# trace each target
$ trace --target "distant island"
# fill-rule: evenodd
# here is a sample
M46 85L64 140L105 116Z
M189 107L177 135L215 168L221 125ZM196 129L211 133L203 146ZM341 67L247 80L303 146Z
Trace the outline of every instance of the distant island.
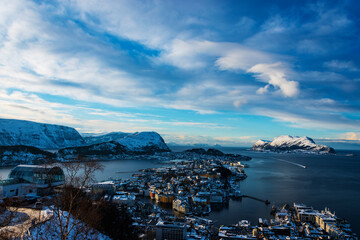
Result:
M251 150L256 151L282 152L297 152L305 153L328 154L336 154L335 150L331 147L316 144L313 139L306 136L302 137L283 135L284 136L275 137L273 141L265 140L259 140L252 146Z

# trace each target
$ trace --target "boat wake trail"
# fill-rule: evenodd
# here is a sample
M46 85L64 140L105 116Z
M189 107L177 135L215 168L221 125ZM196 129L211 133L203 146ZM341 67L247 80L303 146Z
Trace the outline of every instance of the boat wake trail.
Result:
M306 168L308 168L304 165L303 165L292 162L281 159L275 158L273 158L273 159L284 162L288 163L301 167L305 169Z

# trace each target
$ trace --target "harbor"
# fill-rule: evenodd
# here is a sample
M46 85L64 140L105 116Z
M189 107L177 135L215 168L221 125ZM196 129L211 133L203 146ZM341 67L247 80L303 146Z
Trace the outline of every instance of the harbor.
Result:
M322 217L327 219L331 212L327 209L320 211L293 202L283 206L270 198L261 198L241 186L246 186L249 181L248 172L252 170L252 162L247 163L248 170L243 162L195 159L197 160L173 161L157 168L144 169L134 174L128 179L113 179L114 189L113 195L122 194L123 202L128 204L130 213L139 211L138 205L145 205L155 213L145 217L134 218L135 223L145 240L148 235L157 233L156 229L165 229L167 225L176 228L188 239L209 239L215 237L221 239L248 239L290 237L318 239L316 238L329 236L340 239L344 238L355 239L356 235L352 235L350 224L333 214L331 222L324 223L319 231ZM238 220L231 223L222 222L222 218L217 218L224 209L231 212L234 205L241 206L245 201L254 205L261 204L268 210L268 216L254 216L251 220L238 216ZM306 220L303 214L309 214L314 217ZM107 194L106 199L111 202L112 194ZM226 179L221 174L229 174ZM300 211L301 205L306 210Z

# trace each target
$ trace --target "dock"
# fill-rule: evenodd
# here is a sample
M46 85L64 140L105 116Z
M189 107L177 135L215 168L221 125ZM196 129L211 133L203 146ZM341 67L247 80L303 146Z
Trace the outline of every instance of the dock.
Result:
M241 197L248 198L262 202L266 204L267 205L271 204L270 203L270 201L269 200L265 200L254 197L252 196L244 195Z

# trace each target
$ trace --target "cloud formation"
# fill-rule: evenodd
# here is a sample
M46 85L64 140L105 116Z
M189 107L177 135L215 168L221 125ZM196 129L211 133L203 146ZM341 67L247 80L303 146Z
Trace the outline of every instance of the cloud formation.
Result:
M175 40L172 44L170 48L166 49L165 53L161 57L161 62L166 62L185 69L195 69L209 67L213 64L222 70L235 71L239 70L257 74L260 80L266 82L276 88L279 88L283 95L287 97L295 97L299 92L298 82L287 80L285 76L288 70L282 62L277 62L276 57L271 54L242 46L243 45L223 42L199 41L191 41L187 42L179 40ZM262 94L268 91L268 84L257 91L257 92ZM217 58L214 64L209 57Z
M279 63L269 64L258 64L252 67L247 71L249 72L256 73L260 79L266 82L268 82L269 85L259 89L257 92L262 94L268 91L268 86L271 85L275 87L278 87L284 96L289 97L293 97L299 94L299 86L298 82L294 81L290 81L286 79L285 71L281 63L277 62Z
M68 124L84 131L96 131L158 129L165 132L183 131L194 132L205 137L204 128L213 130L212 142L216 137L235 138L229 129L239 135L252 135L237 124L245 118L259 118L264 129L271 128L275 122L286 128L325 129L322 133L326 135L330 128L338 134L359 131L360 87L359 65L360 57L353 53L359 52L359 23L353 16L358 16L355 2L342 3L327 2L261 3L265 6L255 11L251 3L237 2L234 6L224 2L214 1L183 1L181 6L175 2L161 1L138 2L104 0L100 6L97 1L61 1L47 2L15 0L4 2L0 12L0 89L1 117L26 119L47 122ZM226 121L224 115L234 115L236 120ZM201 11L205 3L208 11ZM220 136L220 128L226 136Z
M360 141L360 133L358 132L348 132L344 134L340 137L346 140L349 140Z

